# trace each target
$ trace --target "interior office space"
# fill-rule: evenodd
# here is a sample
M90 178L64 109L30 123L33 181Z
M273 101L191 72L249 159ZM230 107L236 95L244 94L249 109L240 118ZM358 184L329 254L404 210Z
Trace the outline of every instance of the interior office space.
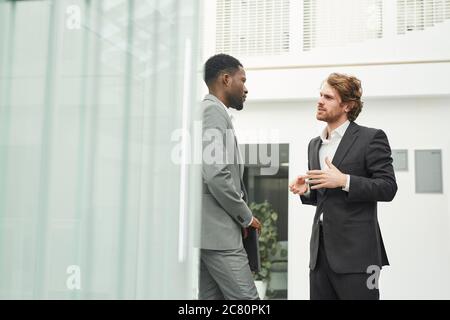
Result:
M378 204L378 215L391 266L383 269L380 277L381 299L450 299L450 279L444 275L450 266L449 244L449 200L446 184L450 177L447 168L450 142L445 123L449 116L450 90L445 80L450 68L450 41L442 41L442 36L450 34L449 2L437 1L281 1L265 4L249 1L244 3L218 0L207 4L207 9L217 14L205 16L204 45L204 58L221 51L229 52L239 57L247 72L248 103L243 111L235 112L235 128L241 144L285 144L289 151L288 181L307 170L307 149L309 141L320 134L325 125L314 118L320 87L324 79L333 71L357 76L362 81L364 108L356 121L359 125L383 129L388 136L393 153L395 172L399 190L393 202ZM288 198L288 258L287 279L288 299L309 299L309 241L315 208L302 205L298 197L290 194ZM258 13L263 12L270 17L265 20ZM436 272L428 272L431 265Z
M184 158L174 159L174 148L197 143L176 132L193 133L201 115L200 102L206 92L202 77L203 62L210 56L221 51L238 57L247 72L248 99L244 110L234 113L237 138L243 149L268 145L279 147L278 170L272 175L260 174L264 164L247 162L245 178L253 202L268 200L278 213L278 240L288 255L273 257L272 299L309 299L308 258L313 209L304 205L282 185L307 169L307 143L324 128L314 117L320 85L330 72L351 73L362 80L364 107L357 123L386 131L393 153L399 190L393 203L379 203L378 215L391 266L382 270L380 282L381 299L450 299L450 235L449 160L450 142L446 123L450 113L450 88L447 80L450 69L450 4L449 0L341 0L267 0L190 0L176 1L79 0L1 1L0 11L0 299L195 299L198 288L198 260L201 165Z

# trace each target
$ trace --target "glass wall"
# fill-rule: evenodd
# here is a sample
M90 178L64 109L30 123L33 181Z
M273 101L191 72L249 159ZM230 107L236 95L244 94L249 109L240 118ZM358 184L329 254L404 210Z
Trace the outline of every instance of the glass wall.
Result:
M189 299L196 296L198 266L197 249L200 184L200 170L181 156L181 161L174 161L172 154L177 142L172 133L181 128L187 133L200 116L195 84L199 83L198 42L199 0L106 0L0 1L0 299ZM181 145L188 146L183 139Z

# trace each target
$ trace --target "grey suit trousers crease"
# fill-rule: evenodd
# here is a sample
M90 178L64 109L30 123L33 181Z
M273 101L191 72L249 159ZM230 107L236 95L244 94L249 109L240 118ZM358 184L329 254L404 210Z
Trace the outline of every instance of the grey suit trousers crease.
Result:
M241 249L225 250L201 250L200 273L200 291L199 300L255 300L259 299L255 284L248 264L248 259L245 251L242 247Z

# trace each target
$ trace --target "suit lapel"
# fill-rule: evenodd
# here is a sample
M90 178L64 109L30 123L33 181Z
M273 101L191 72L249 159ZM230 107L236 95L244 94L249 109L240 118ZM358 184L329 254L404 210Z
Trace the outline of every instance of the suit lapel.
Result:
M350 122L350 124L347 129L337 149L332 161L333 165L337 166L338 168L341 162L342 162L346 155L358 136L359 129L359 125L353 122Z
M319 154L319 150L322 144L322 140L321 140L320 136L316 138L312 141L311 148L310 170L319 170L321 169L320 164ZM324 198L323 197L326 191L326 189L317 189L317 191L322 196L318 199Z
M320 170L319 151L322 142L320 138L321 137L317 137L312 143L311 157L310 162L311 170Z
M241 179L242 181L244 170L244 166L238 143L234 129L234 127L229 115L228 114L222 106L223 103L216 97L211 94L209 94L205 96L204 100L208 100L213 102L219 105L220 106L219 111L224 115L227 120L229 126L232 130L235 144L235 155L237 155L237 157L239 169Z
M332 161L332 162L337 168L343 160L358 136L359 126L351 121L341 140ZM321 144L321 140L319 136L312 147L313 154L311 163L312 169L320 169L324 170L324 168L320 168L319 151ZM322 202L326 196L329 189L317 189L318 193L321 193L322 197Z
M220 112L224 115L231 126L232 126L231 121L231 119L229 119L229 115L228 114L222 106L223 103L216 97L214 95L210 94L209 94L205 96L204 100L212 101L220 106L219 111Z

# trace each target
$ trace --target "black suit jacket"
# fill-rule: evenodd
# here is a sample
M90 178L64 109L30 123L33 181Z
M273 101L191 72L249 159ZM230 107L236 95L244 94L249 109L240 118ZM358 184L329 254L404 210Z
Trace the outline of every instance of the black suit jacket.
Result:
M337 273L354 273L367 272L367 268L372 265L382 266L389 265L377 218L377 201L391 201L396 194L397 186L392 164L391 151L386 134L381 130L360 126L355 123L351 122L344 135L333 158L332 163L343 173L350 175L350 185L349 192L343 191L342 188L313 190L308 194L301 196L302 203L317 206L313 224L310 246L310 269L314 269L316 265L319 243L319 217L323 211L323 222L324 244L329 264L332 270ZM308 149L308 169L320 169L319 154L321 143L320 136L311 140Z

